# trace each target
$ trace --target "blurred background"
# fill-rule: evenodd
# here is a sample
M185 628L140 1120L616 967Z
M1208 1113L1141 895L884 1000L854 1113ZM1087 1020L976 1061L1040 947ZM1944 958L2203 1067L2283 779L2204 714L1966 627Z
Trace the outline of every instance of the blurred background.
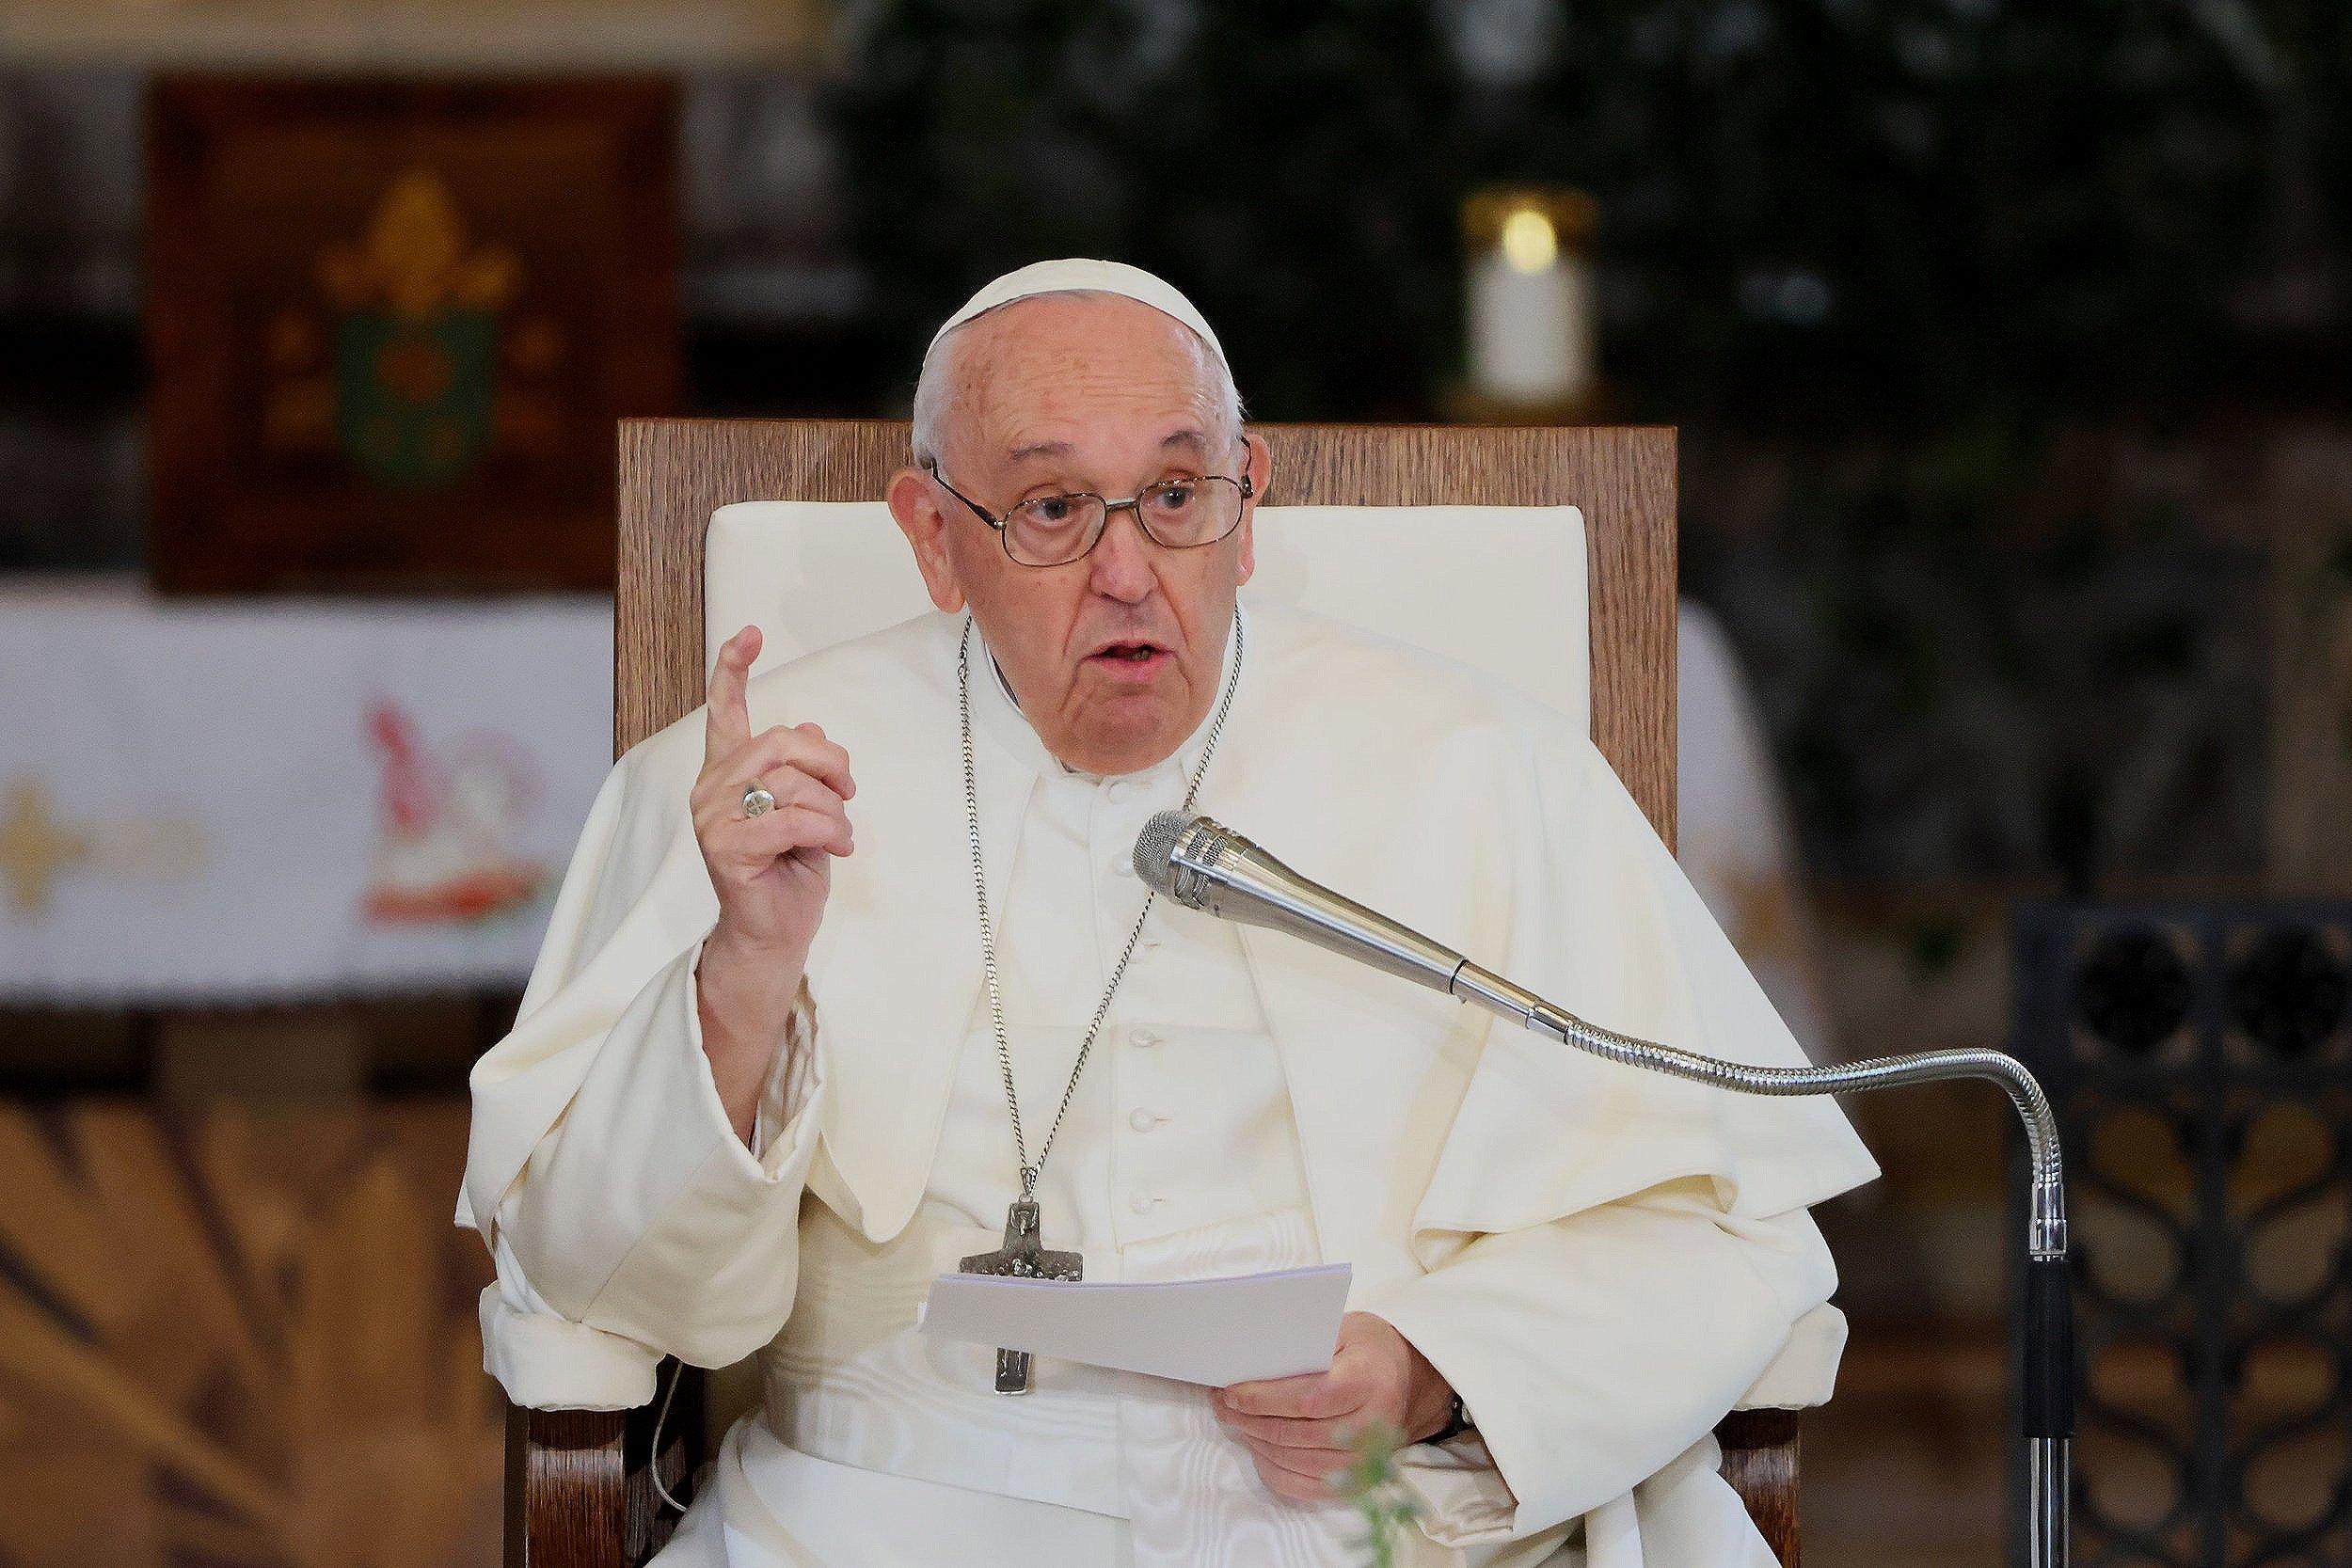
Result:
M451 1228L469 1063L510 1022L559 871L610 754L612 420L641 414L903 416L930 330L981 280L1041 256L1104 255L1162 271L1215 321L1257 419L1664 422L1681 428L1683 859L1818 1057L2013 1042L2052 1083L2074 1158L2087 1383L2078 1562L2352 1564L2352 1053L2343 1026L2352 940L2352 9L2331 0L5 0L0 24L0 1564L489 1563L497 1559L500 1402L478 1365L479 1243ZM2007 1104L1979 1085L1854 1103L1886 1178L1826 1212L1855 1330L1836 1402L1806 1425L1807 1560L1983 1566L2010 1560L2007 1330L2015 1178Z

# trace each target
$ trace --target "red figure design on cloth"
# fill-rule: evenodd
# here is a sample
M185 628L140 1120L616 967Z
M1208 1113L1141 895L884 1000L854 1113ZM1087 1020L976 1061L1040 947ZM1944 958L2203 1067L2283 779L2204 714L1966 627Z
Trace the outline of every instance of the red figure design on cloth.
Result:
M540 783L528 753L509 736L487 731L463 735L439 757L425 747L414 717L394 701L383 700L371 706L364 723L379 762L379 836L372 860L365 904L368 920L384 924L454 924L483 920L530 903L548 879L546 866L516 856L510 843L514 827L540 803Z

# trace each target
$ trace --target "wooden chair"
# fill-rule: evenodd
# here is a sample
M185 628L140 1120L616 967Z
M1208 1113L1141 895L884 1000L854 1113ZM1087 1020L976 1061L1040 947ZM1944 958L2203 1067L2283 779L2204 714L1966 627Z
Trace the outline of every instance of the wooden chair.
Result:
M1579 504L1587 529L1593 737L1670 846L1676 835L1677 439L1672 429L1253 426L1272 446L1275 499L1286 504ZM646 420L620 427L619 582L615 626L615 754L698 705L705 690L704 538L716 507L748 499L859 500L875 499L908 451L907 426L896 421ZM655 1471L676 1497L704 1456L702 1374L684 1368L658 1456L651 1451L652 1413L510 1412L507 1452L506 1562L519 1568L635 1568L666 1539L672 1523L653 1493ZM1725 1471L1786 1568L1797 1568L1797 1413L1789 1410L1736 1411L1718 1428Z

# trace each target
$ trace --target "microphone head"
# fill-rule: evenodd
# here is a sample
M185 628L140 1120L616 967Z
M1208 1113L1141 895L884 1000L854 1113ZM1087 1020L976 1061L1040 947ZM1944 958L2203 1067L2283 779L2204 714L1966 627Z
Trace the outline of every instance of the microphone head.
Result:
M1150 818L1140 832L1133 849L1133 868L1146 886L1165 895L1177 896L1175 853L1183 835L1201 817L1181 811L1162 811ZM1197 902L1183 900L1197 909Z

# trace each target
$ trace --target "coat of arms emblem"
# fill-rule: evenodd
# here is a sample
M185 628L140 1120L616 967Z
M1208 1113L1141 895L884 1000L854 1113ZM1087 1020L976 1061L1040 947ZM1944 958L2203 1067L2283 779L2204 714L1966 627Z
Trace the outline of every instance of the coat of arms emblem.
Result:
M519 284L519 262L511 251L492 245L470 249L447 186L430 171L412 170L396 180L383 197L360 244L328 248L318 261L322 292L336 312L332 325L333 432L342 451L376 482L398 489L437 486L461 478L485 451L493 432L499 365L500 319Z

